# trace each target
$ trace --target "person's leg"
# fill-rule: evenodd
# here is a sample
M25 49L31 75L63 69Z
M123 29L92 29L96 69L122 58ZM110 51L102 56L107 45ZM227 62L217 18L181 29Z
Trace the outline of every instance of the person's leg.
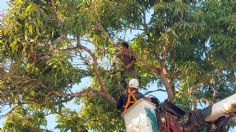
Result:
M121 70L121 78L120 85L121 89L126 89L127 88L127 84L125 80L126 78L124 69L122 72Z

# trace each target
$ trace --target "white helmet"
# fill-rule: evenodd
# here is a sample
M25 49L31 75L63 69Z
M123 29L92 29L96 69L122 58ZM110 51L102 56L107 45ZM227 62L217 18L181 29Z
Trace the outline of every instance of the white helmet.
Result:
M129 87L136 88L136 90L139 86L139 83L138 79L131 79L129 82Z

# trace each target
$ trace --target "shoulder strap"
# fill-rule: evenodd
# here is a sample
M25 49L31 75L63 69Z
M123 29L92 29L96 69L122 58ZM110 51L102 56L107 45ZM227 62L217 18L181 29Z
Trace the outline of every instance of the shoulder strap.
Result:
M127 110L130 105L131 104L135 104L137 100L136 96L134 95L136 91L134 91L128 90L128 97L124 110ZM133 98L133 101L131 101L131 98Z

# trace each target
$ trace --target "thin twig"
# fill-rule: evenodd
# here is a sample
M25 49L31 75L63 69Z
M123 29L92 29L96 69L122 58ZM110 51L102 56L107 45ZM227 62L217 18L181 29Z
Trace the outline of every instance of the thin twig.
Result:
M161 91L162 92L167 92L167 91L162 89L159 89L155 90L149 91L144 94L145 95L155 92Z

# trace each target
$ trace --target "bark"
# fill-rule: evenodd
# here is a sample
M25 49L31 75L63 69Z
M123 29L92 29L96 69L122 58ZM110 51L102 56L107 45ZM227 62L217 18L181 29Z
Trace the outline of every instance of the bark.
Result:
M163 44L162 49L162 59L160 61L160 78L164 85L166 89L168 96L169 100L172 101L173 101L175 94L174 96L174 92L171 86L170 79L168 77L168 72L166 68L166 64L167 50L168 49L167 44Z
M162 68L160 72L160 78L164 85L166 89L168 96L169 100L172 101L173 101L174 97L174 95L170 82L169 84L169 80L167 76L166 78L165 69Z

